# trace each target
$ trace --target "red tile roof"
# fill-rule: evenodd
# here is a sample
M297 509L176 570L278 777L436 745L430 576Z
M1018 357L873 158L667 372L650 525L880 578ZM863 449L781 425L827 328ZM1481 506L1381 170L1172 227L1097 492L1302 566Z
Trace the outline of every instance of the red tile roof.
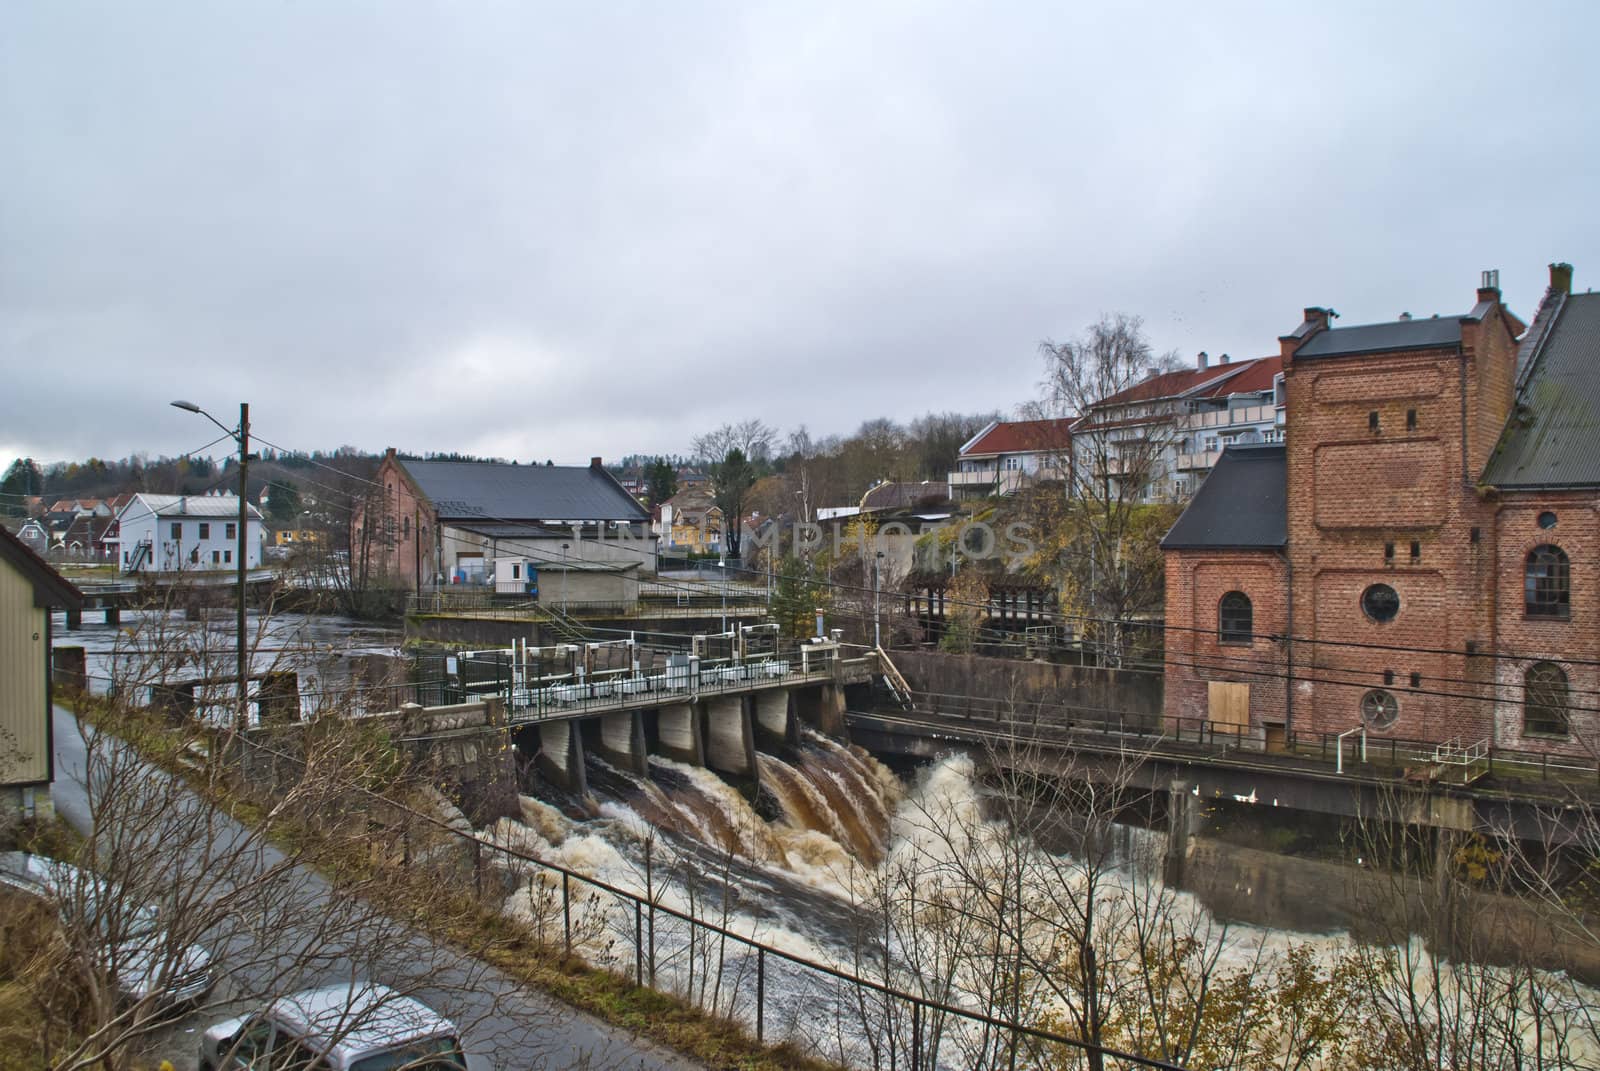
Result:
M1198 398L1225 397L1231 394L1271 390L1274 376L1282 370L1281 355L1261 358L1214 366L1207 369L1190 368L1157 374L1095 403L1094 408L1175 397Z
M1024 421L999 422L961 450L961 456L966 457L1063 449L1069 444L1072 418Z

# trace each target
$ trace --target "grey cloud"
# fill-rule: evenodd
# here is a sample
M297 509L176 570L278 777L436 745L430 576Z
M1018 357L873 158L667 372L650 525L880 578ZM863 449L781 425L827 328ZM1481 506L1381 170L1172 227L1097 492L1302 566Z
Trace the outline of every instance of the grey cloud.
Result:
M1531 315L1549 259L1600 270L1599 226L1584 208L1595 167L1591 9L1574 3L1520 16L1490 4L1321 11L1236 5L651 5L569 8L515 4L100 4L23 0L0 11L0 281L0 459L187 450L210 436L163 403L185 393L220 411L248 398L259 427L286 446L484 450L540 459L684 448L695 430L743 415L830 432L875 415L1014 406L1034 390L1037 339L1071 334L1105 310L1140 312L1158 349L1267 354L1303 304L1331 302L1351 321L1464 309L1479 268L1500 267L1512 306Z

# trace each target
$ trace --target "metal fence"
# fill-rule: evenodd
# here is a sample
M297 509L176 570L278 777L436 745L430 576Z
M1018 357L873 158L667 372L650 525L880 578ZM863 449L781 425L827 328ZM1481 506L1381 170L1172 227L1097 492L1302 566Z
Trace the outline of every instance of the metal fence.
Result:
M1181 1065L1100 1045L909 989L815 960L762 941L729 926L661 902L661 891L652 897L448 825L427 815L417 815L434 828L470 842L477 890L486 888L485 868L495 860L513 872L533 870L552 878L539 886L551 892L550 924L555 926L555 879L559 879L560 949L565 960L578 955L582 943L576 932L585 922L584 896L611 898L612 918L606 930L614 967L631 975L635 986L674 990L662 982L684 949L716 949L707 959L718 973L709 1011L752 1027L758 1042L789 1040L775 1034L807 1025L835 1034L830 1046L846 1047L837 1034L842 1024L835 1017L853 1017L871 1066L926 1071L970 1064L970 1047L979 1043L988 1055L985 1066L1035 1067L1042 1059L1066 1067L1063 1057L1074 1056L1117 1071L1134 1068L1186 1071ZM955 1064L944 1053L965 1043L969 1049ZM690 984L690 1002L706 1004L706 984L696 1002ZM972 1031L958 1043L958 1030ZM554 944L554 934L536 934ZM780 986L786 996L778 1007Z
M1496 777L1569 783L1590 782L1600 784L1600 758L1499 747L1485 742L1474 747L1452 746L1460 744L1369 733L1363 738L1356 729L1344 733L1287 731L1280 753L1301 758L1311 758L1340 767L1377 769L1392 773L1410 769L1435 768L1443 779L1457 770ZM962 695L913 692L913 701L920 709L935 716L985 722L1036 738L1088 733L1135 738L1150 746L1164 741L1196 745L1216 752L1243 751L1266 753L1264 738L1247 728L1226 726L1201 717L1171 718L1159 713L1115 710L1104 707L1070 707L1041 700L999 700Z

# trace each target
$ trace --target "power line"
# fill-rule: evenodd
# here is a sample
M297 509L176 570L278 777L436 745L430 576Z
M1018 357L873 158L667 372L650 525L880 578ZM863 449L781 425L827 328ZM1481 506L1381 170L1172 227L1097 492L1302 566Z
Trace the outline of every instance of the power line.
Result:
M1378 644L1365 641L1324 639L1278 633L1272 639L1297 646L1346 648L1369 651L1387 651L1468 658L1477 657L1524 662L1551 661L1571 665L1600 666L1600 659L1581 659L1563 655L1528 655L1509 650L1468 654L1463 650L1394 644ZM1058 609L1052 613L1057 619L1078 624L1192 633L1197 635L1214 636L1217 630L1197 626L1177 626L1164 621L1157 623L1131 622L1081 613L1071 613ZM767 572L743 566L724 565L722 569L757 577L802 581L832 591L848 591L864 595L875 593L870 587L793 573ZM622 541L586 540L580 535L574 535L577 542L597 542L626 550L644 557L651 556L651 552L629 547ZM990 610L994 603L944 598L942 604ZM517 537L505 537L505 545L519 549L529 556L535 556L535 549L519 542ZM386 490L379 482L348 474L343 475L380 490ZM879 592L903 599L913 598L912 592ZM496 517L486 517L488 523L524 523ZM547 553L542 560L555 564L561 560ZM261 438L267 446L288 452L285 448ZM683 586L685 592L698 592L693 586ZM318 462L312 462L332 471L341 471Z

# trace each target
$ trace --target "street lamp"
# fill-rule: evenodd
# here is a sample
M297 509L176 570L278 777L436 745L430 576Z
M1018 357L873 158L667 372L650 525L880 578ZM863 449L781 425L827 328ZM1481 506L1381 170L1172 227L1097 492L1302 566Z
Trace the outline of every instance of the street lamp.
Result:
M571 544L567 542L561 543L562 555L562 611L564 615L567 610L567 563L566 556Z
M237 579L237 608L236 629L238 704L235 720L236 732L248 730L248 694L249 660L246 646L247 558L248 506L246 497L249 454L249 426L248 403L241 403L239 424L236 429L230 429L196 404L181 399L170 402L173 407L203 416L236 441L239 448L239 516L236 537Z
M880 613L880 582L881 564L884 557L884 552L880 550L875 553L873 565L874 648L881 650Z

